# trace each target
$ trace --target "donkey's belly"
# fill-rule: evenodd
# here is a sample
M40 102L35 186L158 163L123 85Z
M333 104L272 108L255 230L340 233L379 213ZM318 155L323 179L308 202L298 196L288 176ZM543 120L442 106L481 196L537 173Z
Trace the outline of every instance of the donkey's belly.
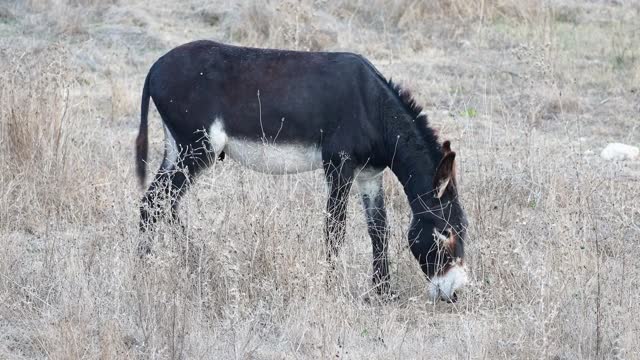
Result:
M242 139L229 137L224 148L225 153L231 158L247 167L260 172L271 174L289 174L314 170L322 167L322 161L320 149L313 146L306 146L297 144L269 143L255 142Z

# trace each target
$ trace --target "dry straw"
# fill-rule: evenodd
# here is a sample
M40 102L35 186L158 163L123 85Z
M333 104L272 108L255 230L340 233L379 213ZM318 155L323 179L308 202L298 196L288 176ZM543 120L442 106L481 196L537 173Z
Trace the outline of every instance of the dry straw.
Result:
M156 1L33 0L0 3L0 323L0 358L426 358L633 358L638 353L640 257L638 162L608 163L595 156L606 143L617 141L638 145L637 106L639 63L638 6L632 3L509 0L389 1L192 1L171 3ZM252 172L231 161L219 162L199 178L180 209L186 230L164 223L150 238L155 252L143 261L137 257L139 192L133 172L133 142L137 131L139 93L148 67L168 48L199 37L247 45L310 49L359 51L367 56L386 74L411 87L443 138L451 138L459 156L460 192L471 222L466 259L473 283L455 305L427 303L425 281L407 248L406 231L410 213L401 188L390 172L384 176L391 227L391 284L399 299L383 304L370 294L371 249L357 193L349 198L347 239L335 271L330 271L324 259L323 236L325 183L318 173L271 177ZM162 150L162 130L156 112L150 120L151 170L157 169Z

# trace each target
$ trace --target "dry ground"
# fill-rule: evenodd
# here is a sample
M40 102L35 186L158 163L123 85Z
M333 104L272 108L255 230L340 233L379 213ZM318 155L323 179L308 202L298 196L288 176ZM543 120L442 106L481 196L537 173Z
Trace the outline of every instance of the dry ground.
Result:
M597 155L605 144L615 141L640 146L640 8L637 2L621 0L560 1L498 0L394 1L382 0L186 1L173 3L156 0L1 0L0 7L0 359L43 358L251 358L260 359L309 358L578 359L640 358L640 162L608 163ZM203 37L242 45L356 51L366 56L388 76L410 87L431 118L431 124L458 149L461 194L470 219L467 261L473 282L456 305L427 303L425 282L405 245L409 211L401 190L392 173L385 176L392 228L392 282L400 298L391 304L368 303L371 250L357 194L351 196L347 241L340 259L337 284L327 289L322 234L325 189L320 172L284 177L262 176L228 161L205 173L183 203L182 216L188 219L186 236L165 226L155 240L155 255L143 263L136 257L138 189L133 173L133 142L137 132L140 93L144 76L155 59L178 44ZM160 160L162 143L160 123L154 109L151 121L153 170Z

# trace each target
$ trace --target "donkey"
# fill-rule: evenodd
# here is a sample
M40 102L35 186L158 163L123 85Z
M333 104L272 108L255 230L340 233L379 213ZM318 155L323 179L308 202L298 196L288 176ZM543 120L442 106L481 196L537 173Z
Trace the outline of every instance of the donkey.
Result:
M149 97L153 100L164 124L165 152L161 166L142 201L140 227L143 232L163 215L158 204L161 198L170 202L172 219L177 220L177 204L198 172L226 156L256 171L271 174L288 174L323 169L328 186L327 214L325 225L327 257L330 262L336 257L345 236L345 215L348 196L353 182L358 183L373 249L373 283L378 293L390 294L387 249L389 235L384 199L382 172L389 167L403 186L413 214L408 233L409 247L429 282L428 295L433 300L457 301L456 290L465 285L467 277L463 261L467 221L458 197L454 161L456 156L448 141L440 144L426 117L409 93L385 78L370 62L360 55L344 52L307 52L239 47L203 40L185 44L171 50L153 64L145 80L142 95L140 128L136 143L137 176L144 187L148 146L148 121Z

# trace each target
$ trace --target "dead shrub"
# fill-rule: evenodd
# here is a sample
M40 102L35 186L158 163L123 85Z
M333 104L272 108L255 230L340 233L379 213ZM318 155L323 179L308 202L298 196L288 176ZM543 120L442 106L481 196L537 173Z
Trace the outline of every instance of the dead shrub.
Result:
M2 196L8 205L2 208L3 216L0 227L13 227L15 222L22 223L28 228L42 218L54 217L69 210L76 204L87 204L86 200L74 201L82 194L80 184L89 180L90 167L77 159L78 150L88 143L78 135L78 124L68 97L74 86L73 72L68 67L68 54L59 47L53 46L49 48L18 54L6 51L0 52L0 96L3 100L3 105L0 109L0 168L2 172L2 182L6 190Z

